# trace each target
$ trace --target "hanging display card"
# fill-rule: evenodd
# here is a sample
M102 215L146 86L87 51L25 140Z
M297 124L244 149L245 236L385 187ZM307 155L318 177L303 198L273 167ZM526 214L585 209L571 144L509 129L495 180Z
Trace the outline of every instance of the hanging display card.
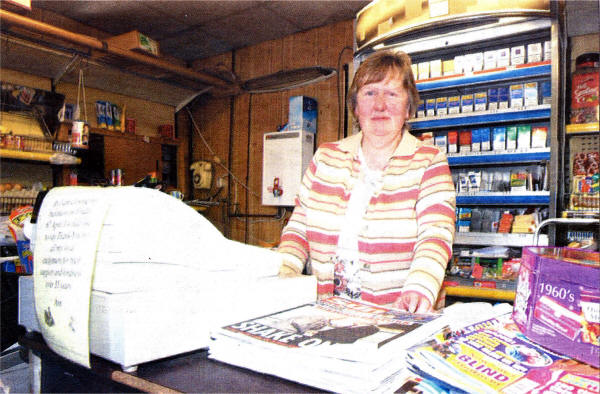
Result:
M96 187L80 187L75 194L72 188L54 188L48 192L41 207L36 231L34 255L34 289L36 313L44 339L50 348L61 356L89 368L89 323L91 291L97 246L103 222L109 205L106 199L101 199Z

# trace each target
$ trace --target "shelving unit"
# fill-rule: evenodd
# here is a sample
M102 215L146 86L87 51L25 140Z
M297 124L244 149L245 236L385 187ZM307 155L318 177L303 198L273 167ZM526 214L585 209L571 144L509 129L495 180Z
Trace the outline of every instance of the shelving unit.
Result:
M600 191L597 190L597 186L593 186L593 179L588 191L582 192L576 189L573 172L573 162L577 154L587 154L593 152L600 153L600 124L597 122L593 123L579 124L567 124L563 142L565 149L563 152L562 167L564 170L562 180L563 191L560 203L562 211L561 215L566 218L575 217L580 217L600 219ZM584 202L578 205L576 201Z
M560 148L558 136L563 132L559 120L559 84L565 63L560 54L559 25L549 10L548 14L521 12L495 18L471 16L463 21L455 15L454 25L435 35L426 22L420 21L416 27L408 23L407 27L371 40L375 45L360 48L357 61L380 49L392 49L408 53L418 70L421 63L439 59L443 62L473 53L521 46L527 48L528 44L550 42L551 59L521 64L486 69L477 71L417 80L417 88L422 100L468 95L490 89L531 82L538 82L538 101L508 108L488 108L458 113L419 117L410 121L411 131L416 136L426 133L435 137L445 136L451 131L458 132L471 129L531 125L531 127L546 127L547 135L545 147L519 147L512 149L448 153L448 162L456 180L459 174L485 172L487 184L485 188L475 188L457 193L457 207L475 209L480 212L506 210L528 212L532 209L539 209L543 218L556 216L556 196L558 188L558 165ZM456 232L454 250L477 249L488 246L500 246L517 249L536 244L548 245L553 243L555 235L549 230L535 238L533 233L496 233L491 227L488 231ZM447 276L444 287L448 295L512 301L514 297L514 281L483 277L480 281L462 276ZM492 174L528 171L530 177L536 177L540 168L548 181L542 182L540 177L527 183L526 191L516 188L492 186ZM546 100L542 100L541 83L551 87L551 94L545 94Z

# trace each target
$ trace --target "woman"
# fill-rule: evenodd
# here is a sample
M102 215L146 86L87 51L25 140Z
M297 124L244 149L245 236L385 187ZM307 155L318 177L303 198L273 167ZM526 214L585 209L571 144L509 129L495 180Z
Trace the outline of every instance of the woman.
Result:
M349 108L360 126L360 133L336 142L324 144L318 149L304 176L294 211L282 234L279 250L286 255L280 271L281 276L300 274L305 267L308 273L317 275L319 297L335 294L381 304L394 303L395 307L413 312L429 312L435 303L451 253L455 227L455 191L445 154L437 147L425 144L410 134L406 122L415 112L418 96L408 54L386 51L372 54L358 67L349 94Z

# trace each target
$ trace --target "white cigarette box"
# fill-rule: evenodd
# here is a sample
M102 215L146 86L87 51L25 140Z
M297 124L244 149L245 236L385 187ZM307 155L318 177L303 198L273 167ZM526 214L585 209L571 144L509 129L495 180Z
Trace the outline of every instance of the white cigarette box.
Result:
M503 48L498 50L497 51L497 67L506 67L510 65L510 49L508 48Z
M432 60L430 63L430 77L432 78L441 77L442 75L442 63L441 59L435 59L437 60Z
M511 47L510 58L510 64L513 65L517 65L524 64L525 62L525 47L526 46L523 45L519 46Z
M551 52L552 47L551 45L551 41L545 41L543 47L543 59L544 61L552 59L551 58Z
M541 43L531 43L533 44L528 44L527 49L527 63L533 63L542 61L543 56L542 45Z
M422 63L418 63L418 71L419 79L421 80L428 79L430 74L430 63L428 62L420 62Z
M460 74L464 73L465 61L465 56L459 55L461 56L455 56L454 61L454 73L456 74Z
M484 69L487 70L493 69L497 67L497 52L499 51L494 50L492 51L485 51L484 54Z

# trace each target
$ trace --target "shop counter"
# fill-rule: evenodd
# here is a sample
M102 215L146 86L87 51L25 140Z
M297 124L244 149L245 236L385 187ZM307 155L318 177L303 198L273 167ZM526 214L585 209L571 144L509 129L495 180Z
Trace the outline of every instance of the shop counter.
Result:
M78 365L56 354L47 346L39 333L29 332L19 338L19 344L28 350L29 359L31 393L46 392L155 392L165 393L188 392L225 392L229 393L240 392L278 392L319 392L319 390L272 376L225 364L209 359L207 349L188 353L139 365L137 371L130 373L123 372L119 365L92 355L90 369Z

